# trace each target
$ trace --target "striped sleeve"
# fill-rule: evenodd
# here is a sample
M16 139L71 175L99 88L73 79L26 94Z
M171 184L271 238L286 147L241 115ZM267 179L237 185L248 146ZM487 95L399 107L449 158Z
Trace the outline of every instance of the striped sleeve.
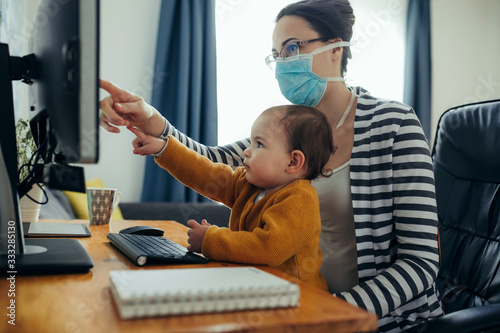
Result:
M186 135L182 133L166 120L166 124L165 136L171 135L184 145L209 159L213 162L226 164L234 168L243 165L244 155L244 150L250 145L250 141L248 138L223 146L212 146L210 147L197 142Z
M432 163L427 142L418 119L413 110L398 103L390 104L368 99L358 102L358 108L369 111L356 118L355 141L351 161L351 187L355 220L360 284L349 291L336 295L351 303L357 305L377 314L381 318L388 315L404 317L403 308L414 318L427 318L431 307L440 307L434 290L434 281L437 275L439 261L437 235L437 214ZM394 323L394 319L387 322Z

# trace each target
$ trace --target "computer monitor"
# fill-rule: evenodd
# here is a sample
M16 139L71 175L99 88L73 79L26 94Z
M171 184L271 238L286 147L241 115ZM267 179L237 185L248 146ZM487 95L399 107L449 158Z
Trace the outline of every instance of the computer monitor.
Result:
M24 239L21 216L19 210L19 192L24 193L31 184L18 184L17 157L12 89L12 80L22 80L30 85L31 123L43 168L32 168L34 183L42 180L50 186L73 187L81 189L83 181L67 163L96 163L99 155L99 97L99 0L41 0L36 17L44 19L34 26L30 47L33 53L23 57L14 57L9 54L8 44L0 44L0 107L3 119L0 124L0 274L33 274L86 272L93 266L92 261L80 243L73 239Z
M98 147L99 115L98 111L99 89L98 81L99 71L98 65L99 53L98 34L99 30L98 21L98 1L94 0L79 1L75 0L68 1L42 0L36 17L47 17L46 25L35 26L29 44L29 53L35 54L38 69L34 76L29 95L30 105L30 118L35 119L46 110L48 114L49 125L56 142L55 153L59 160L68 163L96 163L98 159Z

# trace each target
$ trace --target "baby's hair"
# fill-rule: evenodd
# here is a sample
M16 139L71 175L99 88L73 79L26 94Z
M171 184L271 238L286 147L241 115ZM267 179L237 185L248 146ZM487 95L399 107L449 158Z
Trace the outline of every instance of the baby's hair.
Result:
M282 115L278 123L283 125L287 141L291 151L296 150L300 150L305 156L308 173L306 179L312 180L320 176L328 177L331 173L327 170L323 170L330 157L334 152L332 130L324 114L315 108L301 105L284 105L269 108L265 112L281 111Z

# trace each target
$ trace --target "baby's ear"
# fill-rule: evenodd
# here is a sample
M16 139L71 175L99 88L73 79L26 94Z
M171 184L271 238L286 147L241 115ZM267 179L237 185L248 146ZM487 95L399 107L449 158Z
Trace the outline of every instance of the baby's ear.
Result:
M290 153L290 157L291 157L288 165L286 171L291 174L294 174L298 172L303 171L306 166L305 161L305 156L302 151L298 150L295 150Z

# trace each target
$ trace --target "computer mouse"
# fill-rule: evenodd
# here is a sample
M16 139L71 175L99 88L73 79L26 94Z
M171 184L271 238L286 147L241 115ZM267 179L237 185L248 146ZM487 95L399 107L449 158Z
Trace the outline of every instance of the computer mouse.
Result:
M135 226L127 228L126 228L119 231L119 233L126 234L144 235L155 236L162 236L164 233L164 231L158 228L149 226Z

